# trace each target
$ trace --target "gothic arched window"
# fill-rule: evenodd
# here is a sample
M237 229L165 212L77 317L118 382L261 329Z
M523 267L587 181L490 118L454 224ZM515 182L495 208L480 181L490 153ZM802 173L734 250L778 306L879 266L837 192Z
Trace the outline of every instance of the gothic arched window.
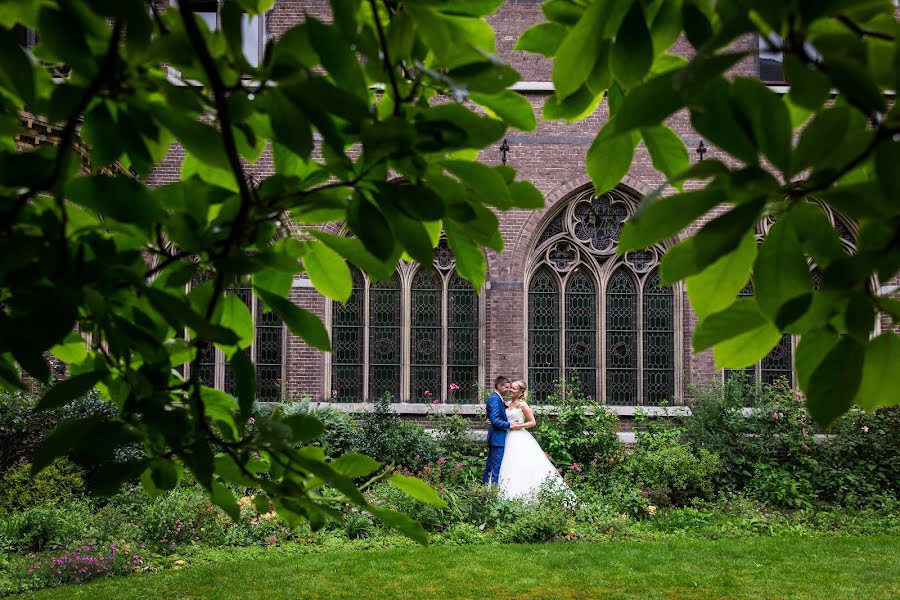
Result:
M675 351L675 333L679 325L675 294L671 288L660 287L656 266L663 251L661 246L616 256L617 243L625 222L633 213L637 199L618 190L596 197L590 189L576 195L551 217L539 235L530 262L527 306L528 314L528 338L527 365L532 397L537 401L545 401L560 379L578 380L584 394L613 405L657 405L678 396L677 367L680 357Z
M263 302L253 296L251 288L245 284L227 292L236 296L247 306L254 323L254 337L250 347L242 351L256 364L257 390L257 400L263 402L276 402L281 399L284 368L284 324L273 312L264 310ZM199 358L198 364L200 381L206 386L221 389L230 394L235 394L235 379L230 357L212 344L205 344L198 348ZM210 273L202 272L192 281L191 288L195 287L211 280Z
M402 262L389 282L371 282L355 270L353 292L347 304L332 303L331 322L332 326L331 399L344 402L372 401L386 393L396 402L427 402L468 403L479 402L480 364L480 306L477 291L456 273L454 256L443 238L434 252L433 270Z

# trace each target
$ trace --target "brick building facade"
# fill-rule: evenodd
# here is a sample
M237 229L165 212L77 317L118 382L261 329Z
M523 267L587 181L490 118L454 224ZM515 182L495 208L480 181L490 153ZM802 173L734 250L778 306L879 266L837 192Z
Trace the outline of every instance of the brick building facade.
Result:
M605 402L624 407L619 411L628 414L627 405L658 404L663 395L678 404L684 400L689 385L722 377L710 352L694 355L689 344L696 323L682 286L663 292L653 287L653 262L658 256L636 257L625 267L631 283L615 273L625 261L617 261L595 229L606 227L604 235L620 226L630 209L644 195L666 182L664 176L654 169L647 150L640 144L628 174L611 197L591 205L590 183L585 174L585 156L595 134L608 116L605 102L586 120L572 124L542 120L534 132L508 131L508 163L517 169L519 178L533 183L546 195L546 207L535 211L512 210L498 215L506 249L500 254L488 251L487 281L483 290L478 291L474 377L478 385L488 389L494 376L504 374L540 385L554 368L561 374L566 366L589 380L595 393ZM440 306L441 328L426 348L444 357L429 372L435 388L423 393L414 328L421 314L410 307L416 285L412 268L403 264L397 274L401 282L393 300L400 303L390 338L400 345L392 350L398 363L382 372L396 381L394 401L405 405L402 411L412 414L424 412L433 399L454 402L449 390L455 367L447 339L456 334L448 323L452 293L440 281L431 296ZM539 0L510 0L490 20L495 30L499 57L518 70L522 79L515 88L532 103L537 115L552 92L551 61L514 50L515 42L525 28L543 19ZM282 364L281 379L288 395L327 401L338 395L335 358L310 348L284 330L278 339ZM328 2L279 0L265 18L264 30L269 37L276 37L308 14L328 20ZM374 325L360 327L360 365L352 365L360 380L358 398L340 397L352 404L369 399L372 381L380 376L372 359ZM303 277L295 280L292 301L317 313L331 330L337 311L343 310L317 294ZM533 284L543 268L548 282L554 277L557 287L574 280L572 270L584 270L582 297L559 287L542 297ZM154 186L177 180L183 155L176 146L149 179ZM700 140L685 114L677 114L667 122L684 139L694 162ZM756 38L742 40L740 47L751 55L734 69L735 74L758 76L761 71ZM536 328L528 298L546 302L542 310L557 311L555 342L552 324ZM780 368L780 373L790 375L792 341L788 337L777 350L782 355L767 365ZM540 337L548 346L544 354L556 354L557 364L539 368L534 347ZM500 148L488 148L479 157L486 164L499 164ZM252 169L262 176L274 168L267 154ZM853 226L835 216L836 227L846 230L845 239L852 244ZM380 299L369 302L363 288L359 318ZM756 369L756 377L779 375L779 368ZM690 45L681 40L673 51L689 55ZM661 309L670 326L647 316ZM569 232L547 237L547 228L560 226ZM558 247L541 246L542 239L562 242ZM580 301L581 321L569 309ZM707 143L707 158L716 157L718 151ZM585 233L585 227L594 227L593 234ZM340 232L340 223L329 229ZM576 211L573 202L585 206Z

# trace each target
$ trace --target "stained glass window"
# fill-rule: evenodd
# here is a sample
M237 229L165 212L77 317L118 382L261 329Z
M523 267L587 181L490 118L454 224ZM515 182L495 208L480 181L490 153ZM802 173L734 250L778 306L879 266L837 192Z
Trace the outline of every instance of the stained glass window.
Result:
M533 277L530 283L528 298L528 310L529 384L532 399L536 402L545 401L549 393L553 391L555 383L560 378L559 359L560 328L559 305L559 289L556 277L547 267L542 267Z
M359 402L364 399L363 385L364 317L364 281L360 271L352 270L352 292L346 304L335 302L333 306L332 337L332 384L330 394L331 400L343 402Z
M624 268L619 268L609 280L606 297L606 399L609 404L620 405L637 405L637 340L638 330L636 286L633 279Z
M412 380L410 392L412 402L429 402L435 398L440 398L442 389L441 380L442 346L441 328L443 287L441 277L437 272L420 269L413 278L411 293L411 334L410 349L411 359L410 364Z
M675 392L674 305L674 295L671 287L661 287L658 269L648 275L644 284L643 295L643 383L644 405L659 405L665 401L671 401Z
M398 274L395 272L390 282L374 282L370 285L369 298L369 398L374 400L388 394L397 402L400 397L401 333L401 291Z
M235 394L235 385L234 374L230 360L226 358L224 365L224 390L230 394ZM240 287L229 292L237 296L247 307L249 311L251 307L252 295L250 287ZM251 359L251 349L248 348L242 351Z
M479 403L483 401L478 396L479 332L479 301L477 293L470 283L464 280L455 271L449 278L447 296L447 379L443 392L447 395L448 402L461 403ZM450 393L449 389L454 383L459 388Z
M260 402L275 402L281 400L281 387L283 376L283 323L273 311L264 311L263 302L257 298L256 303L256 337L255 341L257 388L257 397Z
M760 367L761 380L766 383L772 384L783 378L786 379L789 385L793 385L792 354L792 340L790 334L784 334L779 342L761 362Z
M597 300L594 280L585 268L579 268L569 277L566 288L566 331L565 335L566 369L566 381L578 380L585 396L593 397L596 389L596 365L597 361L596 342Z

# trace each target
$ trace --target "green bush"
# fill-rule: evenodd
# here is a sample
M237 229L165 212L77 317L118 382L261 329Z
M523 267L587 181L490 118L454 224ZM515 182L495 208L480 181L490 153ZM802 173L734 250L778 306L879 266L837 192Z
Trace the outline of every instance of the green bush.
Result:
M617 415L585 394L577 381L570 381L567 385L559 384L554 392L548 398L547 403L558 409L555 418L542 418L540 407L535 408L538 418L536 434L542 447L557 465L570 466L574 464L583 469L589 466L602 471L611 471L624 455L624 447L617 437L619 426Z
M724 384L711 384L705 387L692 389L690 405L692 416L684 421L682 428L684 439L696 448L703 448L720 456L721 467L716 476L716 488L742 491L756 474L756 465L760 463L787 466L795 472L810 469L812 464L814 426L805 408L805 400L799 392L790 389L783 380L773 385L752 382L738 375L731 378Z
M142 539L146 544L161 553L172 552L182 545L209 540L222 533L228 525L226 518L211 504L206 494L197 486L185 486L177 488L143 505L138 516L138 521Z
M521 506L513 520L498 529L498 540L503 543L542 543L555 541L565 538L569 531L569 518L565 511L559 510L553 505L543 504L537 506Z
M90 514L90 507L82 503L75 503L63 508L48 506L35 506L21 512L9 513L0 518L0 534L4 548L14 550L41 551L52 546L64 546L82 539L84 533L82 527Z
M802 474L794 473L789 469L781 466L764 463L757 463L754 474L747 486L747 493L753 498L770 507L799 508L811 508L814 497L814 492L811 482Z
M399 415L390 409L390 395L383 395L375 404L374 410L361 416L354 443L354 447L357 451L383 462L408 468L414 472L438 458L438 447L431 435L418 425L402 421Z
M695 453L689 444L673 441L667 445L663 445L650 449L638 448L626 463L626 468L633 479L641 484L648 496L653 489L659 495L654 499L658 502L665 500L674 505L685 505L695 498L707 498L713 494L713 479L720 467L719 456L702 448Z
M816 463L814 481L821 498L851 506L870 505L885 497L897 498L900 493L900 417L900 407L891 407L878 410L870 414L854 411L841 418L832 429L834 437L816 447L815 452Z
M420 523L427 531L434 532L444 529L448 523L448 511L424 503L411 497L388 482L381 482L372 487L371 495L375 505L380 506L404 513Z
M486 445L481 441L476 441L473 430L472 424L470 420L458 414L434 413L431 418L435 431L435 437L442 455L448 462L457 463L463 463L472 458L483 459L486 455Z
M84 496L85 485L82 470L68 460L60 459L43 470L35 477L31 478L31 463L23 461L6 471L0 480L0 512L20 510L39 505L65 505Z

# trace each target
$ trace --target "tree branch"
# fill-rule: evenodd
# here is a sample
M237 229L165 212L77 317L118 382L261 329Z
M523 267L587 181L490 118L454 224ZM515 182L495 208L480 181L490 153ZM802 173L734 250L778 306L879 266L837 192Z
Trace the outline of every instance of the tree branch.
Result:
M378 11L376 0L370 0L370 2L382 52L384 65L387 72L394 96L394 115L399 117L400 113L401 98L396 77L390 58L386 37L383 29Z
M853 21L848 17L844 15L837 15L836 20L861 37L869 37L884 40L890 42L895 41L895 36L881 32L863 28Z

